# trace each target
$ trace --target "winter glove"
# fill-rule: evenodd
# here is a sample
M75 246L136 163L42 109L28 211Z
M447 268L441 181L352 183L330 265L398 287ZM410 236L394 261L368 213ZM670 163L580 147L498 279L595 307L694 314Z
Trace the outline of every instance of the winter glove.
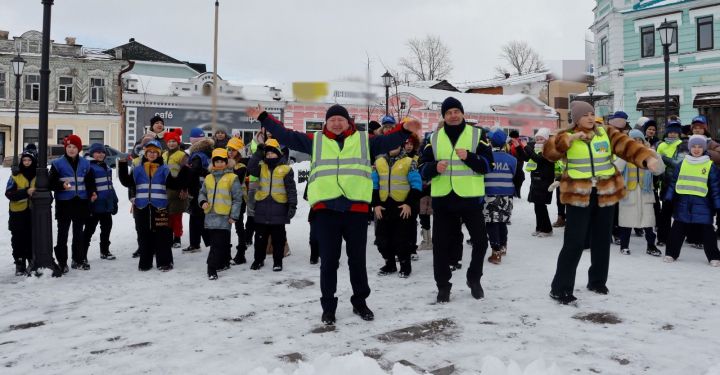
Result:
M291 220L295 215L296 211L296 207L289 207L288 212L288 220Z
M552 192L560 185L560 181L554 181L553 183L549 185L548 190L548 192Z

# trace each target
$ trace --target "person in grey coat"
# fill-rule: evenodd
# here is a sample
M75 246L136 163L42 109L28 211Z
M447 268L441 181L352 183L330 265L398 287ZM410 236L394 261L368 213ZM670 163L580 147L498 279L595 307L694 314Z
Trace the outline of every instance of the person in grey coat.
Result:
M242 200L243 202L242 184L232 168L228 167L228 155L226 149L215 149L212 154L212 164L199 193L198 202L205 214L204 226L210 240L210 250L207 261L208 269L208 279L213 280L218 279L217 272L228 269L231 256L231 230L234 223L240 220Z
M269 238L271 238L273 253L273 271L282 271L282 262L286 240L286 232L285 227L295 215L297 204L297 194L293 171L287 164L277 140L269 139L262 144L259 144L257 150L248 163L248 173L258 178L258 187L255 193L255 238L254 242L255 250L255 259L251 267L254 271L263 267Z

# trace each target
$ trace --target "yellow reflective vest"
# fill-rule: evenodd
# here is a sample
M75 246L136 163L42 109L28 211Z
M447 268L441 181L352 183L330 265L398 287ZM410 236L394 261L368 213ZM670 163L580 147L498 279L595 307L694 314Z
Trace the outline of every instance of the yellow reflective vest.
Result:
M476 173L470 168L456 155L455 148L463 148L474 153L481 141L481 134L480 129L467 124L460 135L455 145L453 146L444 128L442 128L434 132L431 138L431 144L433 149L433 153L436 161L449 161L448 167L445 172L432 178L431 189L431 197L440 197L448 195L451 191L456 193L459 197L481 197L485 195L484 182L484 176Z
M657 153L663 156L670 158L674 158L677 151L678 146L682 143L682 140L678 139L671 143L661 142L657 147Z
M204 211L206 215L212 212L221 215L229 215L232 207L232 187L233 183L238 176L232 172L227 172L217 182L215 176L211 173L206 176L204 182L207 193L208 206Z
M289 173L290 167L286 165L277 165L271 173L268 167L264 162L260 162L261 169L259 179L257 191L255 193L255 197L256 201L261 201L271 196L274 201L281 204L287 203L288 199L284 181L285 176Z
M708 192L708 179L713 160L709 160L700 164L692 164L684 161L681 165L676 184L675 190L678 194L693 195L703 197L707 196Z
M404 202L409 194L410 186L407 176L412 165L413 159L409 157L405 157L396 161L390 168L386 157L379 157L375 163L375 167L379 177L379 194L381 202L386 202L389 195L395 202Z
M372 199L372 193L371 160L368 134L364 131L357 131L345 139L342 151L336 141L319 132L315 134L313 141L313 149L311 163L311 168L308 181L308 200L311 206L319 202L335 199L342 196L351 201L369 203Z
M567 160L566 169L569 176L573 179L588 179L600 176L611 176L615 174L616 169L612 163L612 148L610 140L604 128L598 128L598 132L589 143L579 140L573 140L570 147L567 152Z
M30 187L35 187L36 178L34 178L29 182L23 174L19 173L11 176L18 190L27 189ZM29 198L16 201L10 201L9 208L11 212L19 212L24 211L28 208L29 204Z
M177 177L181 169L185 163L183 162L187 155L184 151L178 149L173 151L171 155L169 151L164 151L162 155L164 162L168 166L173 177Z

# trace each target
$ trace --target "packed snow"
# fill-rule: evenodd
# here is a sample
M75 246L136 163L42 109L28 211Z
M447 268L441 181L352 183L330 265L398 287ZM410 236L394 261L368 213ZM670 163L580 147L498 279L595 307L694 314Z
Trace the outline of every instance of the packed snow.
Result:
M585 253L578 270L575 295L580 299L577 306L560 306L547 296L564 230L560 229L550 238L535 238L533 207L525 201L515 201L508 252L499 266L486 263L483 281L486 299L474 300L464 282L465 268L454 273L451 303L436 305L431 251L421 251L409 279L376 275L383 261L373 244L370 226L367 254L371 293L368 303L377 318L369 323L352 314L347 266L341 263L338 273L338 321L333 330L320 323L319 266L309 264L307 205L302 199L288 233L292 254L284 261L284 272L274 272L268 267L252 272L247 264L222 272L218 281L206 280L206 251L189 255L173 249L175 269L169 273L137 271L137 259L130 258L137 242L125 189L115 182L122 203L114 221L111 250L119 259L112 261L99 259L98 228L88 255L92 270L72 270L60 279L14 276L8 230L4 228L0 248L0 363L3 374L54 373L100 373L123 374L152 373L229 373L259 375L378 374L408 375L425 373L444 374L523 375L591 373L608 374L720 374L720 270L709 266L702 251L686 246L677 262L670 264L645 254L644 238L632 237L630 256L621 255L617 246L612 246L608 296L595 295L585 289L590 256ZM7 224L8 200L0 199L0 221ZM11 171L0 167L0 178L5 183ZM465 245L465 266L469 263L469 245ZM187 245L187 214L183 244ZM554 221L555 205L548 208ZM293 168L307 168L307 162Z

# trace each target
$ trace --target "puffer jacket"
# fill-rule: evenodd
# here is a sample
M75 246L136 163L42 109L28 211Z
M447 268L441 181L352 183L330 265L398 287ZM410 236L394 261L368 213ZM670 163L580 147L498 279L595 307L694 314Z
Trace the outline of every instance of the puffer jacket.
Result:
M646 161L656 156L651 149L633 140L629 136L609 125L605 129L611 144L612 153L617 156L636 165L644 168ZM560 199L562 203L578 207L588 207L593 188L591 179L572 179L565 169L560 180ZM596 185L598 197L598 206L603 207L612 206L625 197L624 177L616 168L615 175L604 178L598 178ZM544 146L543 151L543 156L553 162L566 158L566 154L571 145L570 132L562 131L555 135L551 136Z
M188 194L192 197L190 203L191 215L201 215L202 211L197 204L198 200L199 192L201 188L200 177L205 177L208 173L209 165L203 165L200 157L194 155L197 153L204 153L209 161L214 145L214 141L209 138L204 138L191 146L188 151L190 156L188 163L189 163L190 179L188 183Z
M271 196L261 201L255 200L254 213L254 220L256 224L275 225L289 224L292 216L294 216L297 205L297 192L294 177L294 173L292 168L284 178L285 188L288 202L283 204L274 201ZM258 150L249 161L247 168L249 174L259 178L261 170L261 161L264 155L262 148L258 148ZM276 165L279 166L285 164L284 158ZM275 168L268 166L271 174Z
M214 212L211 207L210 212L205 214L205 219L204 221L206 229L212 229L231 230L232 226L229 222L230 217L235 221L239 221L241 215L242 195L242 184L239 178L235 178L232 184L230 194L232 198L232 202L230 215L221 215ZM223 170L213 170L208 174L212 174L216 181L218 181L227 173L235 174L232 168L227 168ZM204 183L199 191L198 204L200 208L205 202L212 203L208 201L206 185Z
M675 188L682 163L687 161L682 161L678 167L673 176L663 199L666 201L673 201L673 219L684 223L699 224L708 224L712 225L716 212L720 210L720 169L714 164L711 165L708 178L708 193L705 197L701 197L693 195L677 194Z

